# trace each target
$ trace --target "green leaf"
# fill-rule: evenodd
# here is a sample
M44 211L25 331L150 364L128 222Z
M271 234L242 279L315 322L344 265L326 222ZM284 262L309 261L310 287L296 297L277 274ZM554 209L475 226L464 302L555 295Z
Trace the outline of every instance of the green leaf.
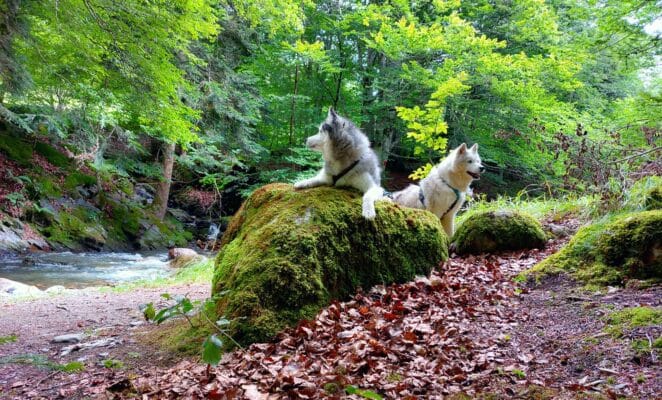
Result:
M150 321L154 320L156 313L153 303L152 304L151 302L146 304L142 310L144 316L146 320Z
M221 351L223 344L222 340L213 334L207 338L203 344L202 360L206 363L215 366L220 362L222 355Z

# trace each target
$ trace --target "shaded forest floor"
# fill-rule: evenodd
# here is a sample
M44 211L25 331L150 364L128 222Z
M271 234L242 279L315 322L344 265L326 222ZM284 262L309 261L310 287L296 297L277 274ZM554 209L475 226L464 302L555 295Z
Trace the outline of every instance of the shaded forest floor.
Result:
M201 299L208 295L208 287L200 285L138 290L126 293L92 293L74 297L57 297L1 306L0 332L17 333L18 341L0 346L1 356L42 353L60 365L80 358L86 367L82 372L69 373L23 364L0 364L0 398L22 399L29 398L138 398L149 399L174 398L251 399L284 398L361 398L345 392L351 386L390 398L450 398L531 399L618 398L651 399L662 392L662 376L657 353L633 350L633 341L660 337L662 326L626 330L620 338L606 332L606 315L623 308L644 305L659 307L662 300L662 287L614 289L591 293L568 279L553 277L536 286L514 283L513 277L559 249L568 239L560 239L550 242L547 249L482 256L455 257L439 267L430 277L357 294L351 301L332 304L315 318L283 333L275 343L259 344L226 355L218 367L208 369L195 358L185 358L157 349L140 338L156 327L142 324L138 303L159 302L159 294L165 291ZM116 345L80 350L61 357L65 344L50 344L53 336L73 332L87 332L89 340L113 339ZM563 223L574 230L578 222L570 220Z

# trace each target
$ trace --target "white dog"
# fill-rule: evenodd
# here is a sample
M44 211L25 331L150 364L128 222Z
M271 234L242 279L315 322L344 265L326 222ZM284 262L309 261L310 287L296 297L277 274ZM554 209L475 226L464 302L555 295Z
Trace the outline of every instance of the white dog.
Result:
M484 171L478 152L478 145L474 144L469 150L464 142L455 149L439 164L432 168L428 176L420 181L419 185L411 185L401 191L395 192L390 196L395 203L408 207L428 210L438 216L447 235L450 239L454 232L454 218L464 202L470 183L474 180L480 179L480 173Z
M334 110L330 108L326 120L320 125L318 134L308 137L306 144L308 148L322 152L324 165L322 169L315 177L295 183L295 189L301 189L322 186L346 186L355 188L364 193L362 203L362 216L367 219L373 219L376 215L374 202L383 196L383 190L380 185L380 170L377 156L371 148L369 140L351 121L338 115Z

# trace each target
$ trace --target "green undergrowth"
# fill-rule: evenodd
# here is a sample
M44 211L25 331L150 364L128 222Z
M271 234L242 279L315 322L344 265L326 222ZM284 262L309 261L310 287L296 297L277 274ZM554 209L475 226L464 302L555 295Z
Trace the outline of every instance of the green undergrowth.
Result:
M214 321L216 321L216 314L212 302L210 302L210 307L203 307L194 315L190 316L188 320L184 318L180 318L170 319L162 323L148 333L138 339L143 342L170 353L175 357L179 358L182 356L196 356L200 355L203 344L208 337L217 331L213 327Z
M529 198L522 196L510 197L500 196L495 199L488 201L480 198L469 202L463 207L467 209L456 216L455 224L459 225L478 214L492 211L507 210L527 213L538 220L549 219L556 221L561 221L569 216L574 216L583 219L588 218L590 212L596 205L596 199L587 196L581 197L568 197L560 199L550 198Z
M662 324L662 307L656 307L641 306L637 307L630 307L611 313L605 317L606 324L604 331L614 337L621 337L629 330L639 327L653 326Z
M622 285L629 279L649 280L656 283L662 280L662 209L635 213L612 214L580 229L566 246L528 271L524 272L523 276L538 280L544 276L568 273L592 288L610 285Z
M9 364L15 364L30 365L55 371L59 371L69 373L81 372L85 369L85 365L81 362L77 361L73 361L68 363L62 364L55 362L49 360L46 356L38 354L20 354L10 356L0 357L0 365Z
M28 143L13 135L0 131L0 151L7 155L9 159L13 160L20 165L25 167L32 165L32 155L33 153L32 146Z
M377 202L377 218L371 222L361 216L361 195L353 191L325 187L296 191L288 184L274 184L262 187L246 200L229 225L222 239L222 248L217 258L213 284L213 294L222 294L218 302L218 315L232 321L229 327L230 335L242 344L268 340L285 327L293 325L302 319L310 319L333 299L345 299L353 295L358 287L368 290L374 285L409 281L417 275L427 275L431 269L447 258L448 243L438 218L428 212L400 207L388 202Z
M102 291L109 291L121 293L141 288L151 288L164 287L183 284L194 283L209 283L212 279L213 275L214 263L213 259L202 256L198 259L195 259L177 269L175 273L169 276L152 279L146 279L130 282L122 283L112 287L104 288L99 289Z
M34 148L35 152L43 156L50 163L58 167L62 168L66 168L70 166L71 162L67 156L66 156L49 144L44 142L37 141Z
M15 342L18 340L18 335L14 334L9 334L11 335L1 336L0 337L0 345L2 345Z
M629 190L625 192L622 207L623 210L630 211L638 211L662 209L662 177L658 176L649 176L641 179L634 183Z

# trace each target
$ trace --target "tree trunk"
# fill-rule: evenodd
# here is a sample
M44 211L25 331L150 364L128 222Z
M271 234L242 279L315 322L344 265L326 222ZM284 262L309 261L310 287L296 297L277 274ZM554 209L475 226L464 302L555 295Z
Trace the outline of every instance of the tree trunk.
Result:
M155 197L155 214L160 220L164 219L167 209L169 195L171 184L175 153L175 143L167 142L162 145L163 153L163 181L159 182L157 185Z
M295 67L295 73L294 82L293 95L291 104L291 108L289 136L289 145L292 146L293 144L294 127L295 119L295 113L296 97L298 92L299 64L297 64Z

